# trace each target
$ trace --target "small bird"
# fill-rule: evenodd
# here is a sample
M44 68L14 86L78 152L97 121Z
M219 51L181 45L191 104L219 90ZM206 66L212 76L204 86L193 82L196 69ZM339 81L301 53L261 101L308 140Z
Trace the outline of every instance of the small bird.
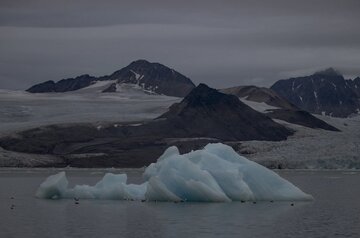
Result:
M75 204L79 204L79 198L75 197L74 198Z

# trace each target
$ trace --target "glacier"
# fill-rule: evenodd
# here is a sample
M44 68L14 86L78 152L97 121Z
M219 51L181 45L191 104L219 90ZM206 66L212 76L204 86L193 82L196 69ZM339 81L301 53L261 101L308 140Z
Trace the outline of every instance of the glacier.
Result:
M93 186L85 185L77 185L72 188L68 188L68 182L65 171L49 176L39 187L36 193L36 198L49 199L74 198L79 199L102 199L125 200L152 201L193 202L220 202L243 201L304 201L314 199L311 195L305 193L288 181L280 177L277 173L239 155L229 146L219 143L206 145L202 150L192 151L186 154L180 154L178 148L174 146L168 148L158 160L147 167L143 175L145 183L139 184L127 184L127 175L107 173L100 181Z

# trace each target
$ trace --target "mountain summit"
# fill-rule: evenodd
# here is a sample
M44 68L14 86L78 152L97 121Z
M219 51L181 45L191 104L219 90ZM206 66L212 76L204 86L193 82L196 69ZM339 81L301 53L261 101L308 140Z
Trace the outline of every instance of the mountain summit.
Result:
M278 81L270 88L275 91L281 96L285 98L293 104L302 109L312 113L320 114L324 114L337 117L346 117L352 114L356 113L360 110L359 93L357 82L356 80L345 80L343 76L337 71L332 68L331 68L315 73L309 76L299 77L282 80Z
M101 84L106 86L106 87L100 91L105 93L110 92L116 92L120 89L122 85L130 85L147 93L156 94L161 94L169 96L182 97L186 96L195 86L193 82L190 79L174 70L167 67L159 63L152 63L145 60L137 60L125 67L109 75L100 77L95 77L88 75L83 75L73 78L64 79L57 82L49 81L35 85L28 89L27 91L31 93L65 92L83 89L96 84L100 82ZM107 86L103 83L104 82L109 82Z
M328 68L324 70L316 72L315 75L330 76L330 77L333 76L342 76L340 72L331 67L329 68Z
M106 80L116 80L116 82L111 85L102 92L115 92L121 84L131 84L136 85L142 89L147 92L166 95L171 96L183 97L187 95L195 86L191 80L178 72L163 65L158 63L151 63L145 60L138 60L133 62L126 67L108 76Z

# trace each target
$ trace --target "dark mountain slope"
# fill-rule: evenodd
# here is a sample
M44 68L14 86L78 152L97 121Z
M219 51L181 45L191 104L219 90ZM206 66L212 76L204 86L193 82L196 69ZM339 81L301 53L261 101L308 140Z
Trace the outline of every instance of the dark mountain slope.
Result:
M271 88L272 89L298 107L309 112L319 114L323 114L339 117L346 117L358 111L360 107L359 99L354 89L355 85L353 81L345 80L343 76L330 67L329 69L314 74L309 76L286 79L277 81Z
M319 119L307 112L302 110L280 109L273 109L269 111L265 114L272 118L281 120L294 124L316 129L318 128L331 131L341 131L320 119Z
M35 85L26 90L29 92L32 93L36 93L57 92L64 92L73 91L89 86L95 81L97 80L97 78L89 75L82 75L75 78L70 78L61 80L55 83L54 81L49 81Z
M283 140L292 134L288 129L274 122L268 117L254 110L242 102L235 96L222 93L203 84L201 84L196 88L178 104L171 106L169 111L160 117L173 124L177 124L177 128L181 128L194 136L208 136L218 138L224 140Z
M183 97L187 95L195 86L191 80L178 72L163 65L158 63L151 63L145 60L139 60L133 62L128 66L120 70L115 72L111 75L107 77L107 80L116 80L116 84L132 84L137 85L147 91L158 94L162 94L170 96ZM104 92L109 92L116 91L116 87L112 84L109 88L104 90Z
M280 108L289 109L299 109L294 105L290 103L290 102L283 98L274 91L268 88L263 87L251 86L240 86L236 87L233 87L219 90L222 92L227 94L231 94L241 98L245 98L246 100L258 102L260 103L263 102L269 105Z
M239 98L243 98L247 101L253 101L267 104L271 106L277 107L279 109L268 109L264 114L274 119L279 119L290 123L299 125L311 128L317 128L334 131L338 131L338 129L317 118L311 114L298 108L279 95L274 91L270 89L262 87L250 86L239 86L226 89L221 89L222 92L238 96Z

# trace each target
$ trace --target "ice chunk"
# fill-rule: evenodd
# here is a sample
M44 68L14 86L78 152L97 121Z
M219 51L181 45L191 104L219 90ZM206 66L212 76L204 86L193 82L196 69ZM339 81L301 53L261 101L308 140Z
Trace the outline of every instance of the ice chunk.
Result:
M164 154L169 154L169 157L164 157L154 165L149 167L150 171L145 170L145 177L151 178L155 176L158 178L152 184L156 183L156 181L160 181L168 191L185 201L204 201L221 202L230 201L219 185L211 174L184 156L177 153L170 153L166 150ZM154 173L154 167L156 167L156 171ZM173 150L171 146L170 150Z
M177 202L181 201L181 199L170 191L167 188L158 177L154 176L156 177L151 177L148 183L148 184L145 196L148 200L153 201L173 201Z
M68 189L65 194L64 192L62 197L69 198L96 199L119 200L131 200L129 199L138 200L146 199L144 195L146 191L146 183L138 185L132 184L126 184L127 180L127 174L116 174L108 173L104 175L103 179L98 182L95 186L83 185L77 185L72 189Z
M167 149L157 162L148 166L143 175L145 182L139 185L133 184L127 184L127 174L106 174L103 179L94 186L78 185L71 189L67 188L67 180L64 172L49 177L38 189L37 198L69 198L74 197L92 199L115 199L126 200L171 201L221 202L238 201L277 200L311 200L312 196L307 194L274 172L237 154L231 147L218 142L217 144L208 144L204 149L181 155L176 147L171 147Z
M68 181L66 177L65 172L60 172L60 173L53 175L50 176L41 184L36 193L36 197L40 198L49 199L57 199L63 197L67 190L68 185Z

